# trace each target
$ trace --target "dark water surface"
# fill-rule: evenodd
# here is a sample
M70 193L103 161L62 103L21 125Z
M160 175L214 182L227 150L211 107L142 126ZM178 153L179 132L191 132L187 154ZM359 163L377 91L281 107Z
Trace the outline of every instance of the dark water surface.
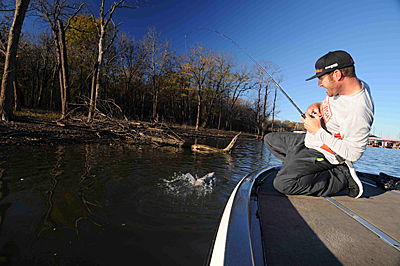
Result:
M121 145L80 145L72 146L1 148L0 153L0 179L2 183L0 206L0 264L23 265L203 265L215 228L229 195L243 176L259 168L279 163L259 141L238 141L231 154L195 154L186 149L137 147ZM384 172L398 176L400 156L400 150L389 150L368 148L362 160L355 165L358 171L379 172L378 167L385 168ZM210 172L216 172L216 180L213 184L194 188L185 176L186 172L199 177ZM220 141L209 145L224 147L228 142ZM381 158L393 158L384 162Z
M129 146L86 145L48 147L36 147L2 148L0 152L0 168L2 172L2 199L0 203L1 222L0 245L0 262L11 262L15 265L106 265L126 264L127 260L139 265L145 261L147 265L202 265L207 253L218 219L231 192L242 177L257 168L267 166L272 157L264 156L267 152L261 142L249 141L238 142L231 155L221 154L194 154L190 150L170 148L154 149L144 146L140 148ZM217 177L216 182L209 186L193 187L185 178L185 173L201 176L209 172L215 172ZM227 142L210 144L223 147Z

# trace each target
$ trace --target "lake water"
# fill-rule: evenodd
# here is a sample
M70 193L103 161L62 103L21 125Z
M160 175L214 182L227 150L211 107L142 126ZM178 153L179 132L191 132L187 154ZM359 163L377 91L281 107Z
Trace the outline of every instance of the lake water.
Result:
M239 140L231 154L196 154L187 149L169 148L152 149L146 146L136 147L125 145L89 145L0 148L0 175L2 184L0 206L0 263L11 262L15 265L124 265L130 263L134 265L203 265L215 228L229 195L243 176L261 167L279 164L260 141L243 141ZM399 177L400 150L389 150L369 147L363 157L355 166L358 171L373 173L384 172ZM209 172L216 172L216 181L210 185L193 187L188 180L186 172L199 177ZM218 147L225 147L228 141L220 141L209 144Z

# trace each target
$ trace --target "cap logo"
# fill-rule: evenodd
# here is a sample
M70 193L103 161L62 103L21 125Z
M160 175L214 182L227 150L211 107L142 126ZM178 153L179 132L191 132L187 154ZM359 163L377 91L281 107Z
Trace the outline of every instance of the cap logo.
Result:
M335 63L331 65L325 67L325 69L330 69L338 66L338 63Z
M316 69L316 73L319 73L323 71L322 67L321 69Z

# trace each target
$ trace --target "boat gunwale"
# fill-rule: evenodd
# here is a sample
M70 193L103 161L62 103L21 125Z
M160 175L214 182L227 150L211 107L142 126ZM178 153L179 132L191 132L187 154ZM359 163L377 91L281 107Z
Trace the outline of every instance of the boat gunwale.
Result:
M261 228L262 218L259 212L258 190L265 179L274 171L280 170L281 166L279 165L256 170L242 178L238 183L234 190L231 194L218 223L215 230L215 234L209 250L207 259L204 265L266 265L266 258L264 245L264 241ZM221 227L225 227L224 244L222 248L215 249L215 240L220 232ZM367 177L371 174L357 172L358 175L365 179L377 182L378 181ZM216 263L213 259L214 254L222 255L223 259ZM362 180L362 182L376 188L381 186L377 183L373 185ZM222 226L221 223L224 216L228 222ZM261 227L257 230L252 230L255 224ZM388 190L387 191L399 196L398 193ZM260 243L259 240L261 240L261 246L254 243ZM231 204L228 206L229 200Z
M231 194L224 208L224 210L216 227L214 237L211 243L207 258L204 265L228 265L232 264L239 265L254 265L261 261L265 265L265 257L263 245L253 245L252 242L263 243L261 234L252 234L252 219L260 219L258 215L258 203L254 204L257 199L255 191L264 178L270 173L280 168L280 166L270 166L270 167L259 169L247 175L240 180ZM258 220L257 226L261 226ZM261 228L258 228L257 232L260 232Z

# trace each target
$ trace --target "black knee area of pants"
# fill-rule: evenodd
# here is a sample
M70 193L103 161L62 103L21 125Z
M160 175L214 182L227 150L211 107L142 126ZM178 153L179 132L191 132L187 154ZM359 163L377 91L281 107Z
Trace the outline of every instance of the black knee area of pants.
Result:
M275 189L279 192L283 194L287 194L285 193L284 184L283 186L282 182L280 182L279 178L275 178L273 182L273 185Z
M274 132L270 132L272 133L269 133L265 135L263 140L264 144L268 145L266 146L272 146L270 145L271 141L269 141L273 138Z

